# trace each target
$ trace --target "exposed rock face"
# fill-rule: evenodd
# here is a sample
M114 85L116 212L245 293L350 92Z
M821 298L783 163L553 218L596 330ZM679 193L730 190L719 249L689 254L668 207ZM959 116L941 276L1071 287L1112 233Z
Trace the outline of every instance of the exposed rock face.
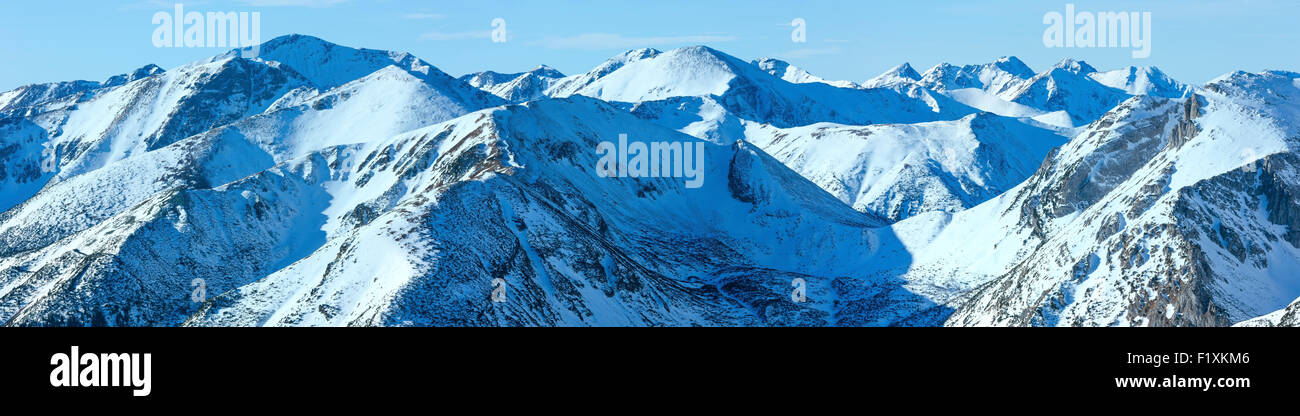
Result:
M1274 273L1291 265L1269 265L1270 258L1295 263L1296 196L1298 159L1292 152L1275 153L1240 168L1222 168L1221 173L1189 172L1176 161L1202 151L1197 148L1237 134L1204 120L1207 97L1193 96L1182 100L1134 98L1105 115L1051 158L1051 165L1028 179L1016 198L1021 226L1033 229L1030 254L1017 261L1011 271L978 288L948 319L949 325L1093 325L1216 326L1229 325L1270 311L1268 305L1282 305L1300 293L1300 279ZM1239 107L1220 101L1216 111L1235 112ZM1185 175L1203 175L1189 184ZM1080 241L1080 234L1096 237Z

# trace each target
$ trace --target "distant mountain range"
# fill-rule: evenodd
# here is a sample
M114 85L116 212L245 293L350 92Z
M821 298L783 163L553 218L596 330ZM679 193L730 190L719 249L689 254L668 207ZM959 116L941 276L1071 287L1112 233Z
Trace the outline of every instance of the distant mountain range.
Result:
M380 326L440 325L1009 326L1155 326L1298 325L1300 275L1300 74L1283 71L1230 73L1198 88L1180 83L1152 66L1105 71L1068 59L1038 73L1013 56L978 65L940 64L921 73L906 63L860 83L824 79L778 59L743 60L707 47L629 50L582 74L566 75L544 65L520 74L486 71L454 77L409 54L348 47L293 34L262 43L255 59L238 50L168 70L151 65L105 80L30 85L0 94L0 323L19 326L331 325ZM702 147L702 186L694 189L675 177L606 177L598 171L598 145L621 137Z

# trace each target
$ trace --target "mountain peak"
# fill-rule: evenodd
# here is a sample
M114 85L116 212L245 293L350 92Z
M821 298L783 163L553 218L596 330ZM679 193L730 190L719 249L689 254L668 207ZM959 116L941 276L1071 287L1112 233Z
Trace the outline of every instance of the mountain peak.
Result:
M904 63L893 68L886 74L892 74L904 78L915 80L919 80L921 76L909 63L905 62Z
M931 67L921 74L923 77L942 74L954 73L961 70L961 67L955 65L947 62L942 62Z
M684 52L716 54L720 54L721 52L717 50L707 46L701 45L692 45L683 47L676 49Z
M669 51L660 56L670 56L676 61L693 65L697 63L710 62L724 62L729 64L735 62L743 62L738 59L718 50L702 45L694 45L678 48Z
M164 72L164 69L153 64L148 64L129 73L116 75L109 78L103 83L103 87L110 87L125 84L135 80L147 77L159 73Z
M764 71L779 77L783 77L791 66L788 62L779 59L768 57L753 60L751 63Z
M426 71L432 67L408 53L350 47L336 44L308 35L292 34L274 38L255 47L247 47L229 52L224 57L232 57L244 56L256 51L255 59L278 62L287 66L308 79L322 89L329 89L359 78L389 65L396 65L416 71Z
M611 59L624 58L634 60L647 58L656 56L662 53L660 50L652 48L641 48L629 50Z
M1300 89L1300 73L1283 70L1268 70L1256 73L1238 70L1218 77L1208 82L1205 87L1208 90L1229 95L1253 96L1258 97L1292 93L1296 89Z
M564 97L576 94L582 89L596 82L601 78L612 73L630 63L653 58L663 53L659 50L650 48L642 48L627 51L612 57L586 73L560 79L552 86L548 88L546 94L555 97Z
M323 45L338 46L338 45L314 36L298 34L289 34L276 37L264 42L259 45L262 49L272 49L284 47L290 47L312 45Z
M1004 56L996 60L993 65L1013 75L1023 78L1028 78L1033 76L1034 74L1033 70L1021 60L1017 57L1013 56Z
M151 63L141 67L132 73L132 75L149 75L165 71L164 69L156 65Z
M915 70L909 63L905 63L898 65L883 73L869 80L865 81L862 85L868 88L875 88L910 83L922 80L922 75Z
M1076 74L1086 75L1090 73L1097 72L1095 68L1083 61L1079 61L1071 58L1065 58L1052 67L1055 69L1061 69Z
M653 58L664 53L659 50L651 48L641 48L639 49L633 49L612 57L608 59L588 73L597 76L601 76L619 68L628 63Z
M1191 88L1175 80L1155 67L1147 67L1130 66L1111 71L1088 73L1088 77L1108 87L1119 89L1130 95L1150 95L1169 98L1176 98L1184 96L1190 92Z
M764 69L773 68L771 69L783 68L789 66L789 63L783 60L775 58L769 57L764 57L750 62Z
M553 97L562 97L577 94L583 94L606 100L633 102L662 99L673 96L692 96L721 94L729 88L729 81L751 69L760 72L743 61L707 47L698 45L679 48L662 53L652 49L642 49L630 51L612 58L586 74L570 78L556 84L548 94Z
M565 75L559 71L553 68L543 64L527 72L541 77L554 78L563 78Z
M472 86L506 99L511 100L508 96L514 96L517 91L507 94L503 91L498 91L497 88L503 86L510 90L518 89L521 85L505 86L509 84L535 84L548 88L554 81L566 77L563 73L546 65L540 65L530 71L517 73L502 73L494 71L484 71L463 75L458 79ZM541 93L540 91L527 93L528 98L533 98Z
M847 81L829 81L806 71L785 61L774 58L766 57L755 60L750 63L765 72L789 82L798 84L803 83L822 83L843 88L852 88L857 85Z

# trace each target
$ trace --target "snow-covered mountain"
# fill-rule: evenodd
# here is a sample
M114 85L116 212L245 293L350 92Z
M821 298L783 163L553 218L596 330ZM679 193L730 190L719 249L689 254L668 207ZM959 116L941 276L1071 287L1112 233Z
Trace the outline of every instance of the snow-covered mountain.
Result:
M330 237L320 249L293 265L214 300L186 322L192 325L681 325L830 324L836 312L826 298L804 305L784 302L792 275L829 289L831 281L857 281L832 272L841 264L859 262L857 254L871 249L866 229L881 222L844 206L767 155L742 142L729 145L706 143L703 187L691 190L679 179L602 178L595 174L597 143L626 133L634 138L704 143L639 119L605 103L583 96L487 110L359 147L335 181L320 185L334 196L321 221ZM506 302L490 303L494 278L504 279ZM825 240L806 241L807 232L824 233ZM730 282L739 273L744 282Z
M773 58L763 58L752 62L762 70L770 74L792 83L823 83L834 86L844 88L854 88L858 85L848 81L833 81L827 80L812 74L798 67L791 65L787 62Z
M318 256L333 256L363 238L368 265L389 267L372 291L356 287L379 269L350 269L331 302L315 296L284 304L284 312L308 304L320 315L272 322L254 318L278 310L265 308L241 317L240 323L467 323L490 324L701 323L734 325L835 323L828 295L804 306L780 304L792 275L815 282L847 279L833 267L872 247L869 229L884 221L852 210L767 155L745 143L708 144L704 187L688 190L679 179L603 179L593 174L595 141L629 133L647 140L697 141L596 100L579 97L469 114L439 125L442 115L462 111L466 95L445 92L441 73L416 61L398 59L411 67L386 66L352 81L319 91L333 73L354 69L356 61L313 54L321 84L297 75L282 61L245 60L233 54L168 71L162 75L210 74L236 64L281 71L297 83L278 87L261 112L203 132L112 159L53 184L0 217L0 235L6 249L0 262L0 319L12 325L177 325L199 306L189 300L191 278L203 278L210 293L260 289L284 276L336 279L336 273L294 275ZM438 307L426 301L452 292L419 292L424 285L443 286L459 259L487 253L493 249L502 264L471 262L461 272L467 293L490 292L492 279L472 279L478 272L505 277L520 300L543 296L484 317L474 309L448 309L441 314L413 313L405 309ZM389 217L409 219L412 231L448 234L429 239L391 241ZM264 48L263 58L275 57L303 65L313 61L290 55L282 48ZM108 94L140 94L142 79ZM391 137L406 121L429 126ZM494 220L485 221L483 203L498 201ZM774 280L759 285L736 276L765 275ZM807 232L829 233L835 239L806 240ZM446 305L457 305L474 297L445 297ZM460 245L468 251L434 249L443 244ZM595 257L576 256L577 250L605 253ZM320 51L319 43L308 38L307 51ZM411 104L423 104L429 112L410 112ZM435 252L453 256L428 264ZM603 275L578 272L609 266ZM671 217L683 221L681 226L664 228ZM329 62L347 63L338 71L329 70ZM455 80L459 93L474 89ZM152 82L186 85L164 77ZM800 261L784 254L806 252ZM571 298L580 290L592 299ZM182 118L189 106L172 111ZM774 303L756 313L749 308ZM480 240L495 235L509 240Z
M206 60L111 87L95 87L71 95L50 94L43 100L32 101L20 112L7 117L6 124L14 134L0 137L0 142L14 146L15 153L0 156L4 169L15 173L16 182L5 182L5 209L24 203L0 215L7 219L23 208L49 218L71 212L43 206L33 198L37 191L133 156L156 150L185 137L202 132L213 126L238 120L262 111L282 94L307 82L291 71L267 62L230 58ZM64 206L71 201L51 201ZM80 210L88 207L78 206L70 210ZM6 226L0 233L10 232Z
M558 81L549 89L545 93L549 96L567 96L572 95L603 77L621 68L630 63L655 57L663 52L650 48L643 48L629 51L611 58L602 63L586 73L567 76Z
M177 324L198 305L189 303L189 278L202 277L216 297L187 321L192 324L349 325L470 324L474 325L689 324L737 325L834 323L837 313L826 294L805 305L781 302L793 275L827 291L835 280L852 292L858 278L835 272L840 265L860 262L857 254L871 251L870 229L883 223L849 208L748 144L707 145L703 187L690 190L680 179L604 179L594 174L596 141L621 135L692 143L698 140L640 120L601 101L578 97L487 110L373 143L327 149L218 187L163 190L137 206L45 249L8 257L3 264L8 287L32 289L10 291L0 300L23 307L4 310L9 324ZM498 305L488 301L494 277L504 279L512 302ZM240 139L227 132L191 138L172 146L208 146L207 141ZM138 304L158 305L142 311L128 308ZM825 237L809 241L808 232Z
M17 186L5 188L6 202L16 206L0 215L0 248L6 253L39 248L92 226L142 202L155 193L178 186L216 186L265 169L278 162L336 145L379 139L501 103L499 99L467 85L408 55L346 48L302 35L271 40L260 59L243 59L237 52L198 62L101 91L92 98L73 106L26 117L32 124L18 122L19 133L1 140L27 139L22 157L11 157ZM392 56L405 66L370 64L377 70L321 93L317 84L281 62L264 60L276 57L314 68L312 74L327 83L338 72L357 71L358 63L373 61L356 57ZM184 152L161 151L186 138L229 125L222 133L238 136L238 140L213 141L211 146ZM55 149L49 159L40 162L50 169L33 170L33 157L45 148ZM296 42L309 55L281 57ZM45 143L32 144L42 136Z
M752 142L857 210L894 221L931 210L958 211L985 201L1025 179L1053 147L1064 143L1066 130L1028 119L1020 120L981 113L915 82L893 83L876 88L834 87L780 61L765 58L747 65L726 54L706 48L684 48L641 59L599 78L582 91L600 97L608 91L620 91L614 102L633 100L624 106L640 117L717 144L740 140ZM805 111L791 116L753 110L760 107L802 107ZM637 80L627 87L606 87L606 83L624 83L609 78ZM829 103L853 102L826 106L831 110L816 113L818 101ZM782 104L803 93L800 104ZM680 95L660 99L665 90ZM897 72L905 74L910 67L900 67Z
M1175 80L1155 67L1139 67L1131 66L1126 68L1109 71L1090 73L1089 77L1106 86L1124 91L1127 95L1148 95L1160 97L1177 98L1191 94L1194 89Z
M690 98L712 102L738 117L786 128L820 122L832 122L858 125L888 123L909 123L959 118L975 111L951 99L924 89L903 87L866 89L837 87L819 82L793 83L768 72L755 63L747 62L708 47L696 46L661 52L650 50L635 50L612 58L589 73L567 78L547 92L550 97L582 95L617 103L641 103Z
M565 76L558 71L545 65L542 65L528 72L509 74L504 74L488 71L464 75L458 79L512 103L518 103L546 97L545 92Z
M877 76L862 83L861 85L866 88L870 88L889 87L899 85L909 85L921 81L922 77L909 63L903 63Z
M1228 325L1279 310L1300 296L1300 282L1294 272L1300 265L1300 230L1296 146L1300 137L1299 75L1287 71L1257 74L1237 73L1208 84L1195 95L1179 99L1135 95L1111 111L1050 156L1030 179L995 199L954 215L928 214L894 224L895 234L916 236L898 250L919 254L905 270L897 270L909 284L944 305L926 316L947 325Z
M29 85L5 92L0 92L0 116L32 116L70 106L94 97L96 92L165 71L156 65L150 64L129 73L110 76L105 82L83 81L59 82Z
M483 72L454 78L410 54L348 47L293 34L261 44L256 58L241 49L165 71L152 65L105 80L39 84L0 93L0 323L22 325L1297 325L1300 260L1300 74L1282 71L1230 74L1194 89L1151 67L1102 72L1068 59L1039 74L1013 57L973 66L940 65L921 74L905 64L859 85L822 79L780 60L746 61L706 47L629 50L586 73L566 76L545 66L518 75ZM700 171L662 177L603 177L599 148L623 135L672 162L694 148ZM208 296L194 299L200 281Z
M957 212L976 205L1009 190L1031 175L1051 149L1065 143L1067 138L1053 131L989 113L979 113L956 120L908 124L885 124L865 126L849 126L825 123L786 129L746 122L745 139L765 150L855 209L896 221L929 211Z
M52 105L67 105L76 102L86 94L100 87L101 83L90 81L71 81L28 85L12 90L0 93L0 114L9 115L23 115L45 111L45 108L30 109L36 104Z
M1169 98L1180 98L1190 93L1193 89L1178 82L1154 67L1130 67L1101 73L1085 62L1065 59L1043 72L1037 74L1018 58L1010 56L986 64L959 66L944 63L927 70L916 83L949 96L963 103L979 109L1010 117L1028 117L1044 123L1064 127L1074 127L1088 124L1127 98L1137 95L1146 95ZM899 74L906 71L896 68L863 85L909 84L909 76Z
M957 66L946 63L940 64L933 67L920 76L919 84L938 91L944 91L969 88L976 88L991 94L999 96L1015 89L1025 81L1034 76L1034 72L1021 60L1013 56L1002 57L991 63L976 65ZM899 69L896 68L885 74L887 75Z

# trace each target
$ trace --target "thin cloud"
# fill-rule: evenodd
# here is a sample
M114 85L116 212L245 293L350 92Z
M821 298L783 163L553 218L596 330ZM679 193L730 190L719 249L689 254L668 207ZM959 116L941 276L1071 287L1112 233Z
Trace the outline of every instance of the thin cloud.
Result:
M346 2L347 0L241 0L242 3L252 6L261 7L279 7L283 6L296 7L329 7Z
M401 16L405 19L420 20L438 20L446 18L446 15L435 13L408 13Z
M787 51L779 55L784 58L791 59L807 58L807 57L823 55L835 55L840 53L840 47L831 47L829 48L804 48Z
M485 31L444 32L428 32L420 35L420 39L426 40L443 41L477 39L487 39L491 38L491 31Z
M238 0L241 5L252 7L307 7L318 8L331 7L349 0ZM139 0L125 4L119 7L120 10L140 10L147 9L172 10L177 3L184 4L187 10L194 10L196 6L209 6L215 3L208 0L188 0L181 2L174 0Z
M171 11L178 1L173 0L139 0L134 2L124 3L117 9L122 10L140 10L151 9ZM210 2L206 0L190 0L183 3L187 9L195 5L208 5Z
M677 44L697 44L734 41L739 38L728 35L700 35L678 36L629 37L618 34L602 33L586 33L574 36L545 38L534 43L550 49L608 50L613 49L631 49L651 46Z

